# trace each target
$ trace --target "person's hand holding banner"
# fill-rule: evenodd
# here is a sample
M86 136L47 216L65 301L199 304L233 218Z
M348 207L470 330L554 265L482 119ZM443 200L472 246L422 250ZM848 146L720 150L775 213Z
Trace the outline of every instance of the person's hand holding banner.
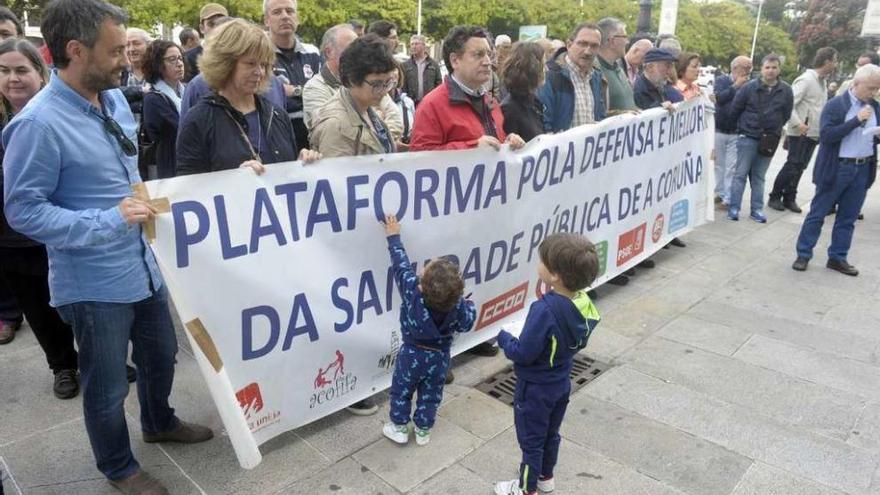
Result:
M130 225L146 222L152 218L158 212L155 208L147 202L131 197L127 197L119 204L119 208L124 220Z

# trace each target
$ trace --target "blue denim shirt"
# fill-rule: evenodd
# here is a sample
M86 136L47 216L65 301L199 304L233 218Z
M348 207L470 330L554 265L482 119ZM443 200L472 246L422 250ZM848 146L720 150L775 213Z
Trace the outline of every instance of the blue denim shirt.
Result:
M4 175L5 210L10 226L25 235L47 246L49 261L49 283L52 305L56 307L82 301L126 303L142 300L161 287L162 279L152 252L142 238L140 225L129 227L117 206L125 197L132 196L131 184L141 182L137 167L137 156L127 157L114 137L104 127L101 112L53 73L51 80L7 126L1 134L6 152L3 163ZM106 113L115 120L129 139L136 143L136 123L121 90L113 89L99 94Z
M866 126L868 128L876 126L876 115L873 115L866 120L864 127L859 126L844 137L840 144L839 158L860 158L871 157L874 152L874 134L863 135L863 131ZM849 120L857 117L858 113L867 103L857 100L851 89L846 93L850 99L851 105L846 115L845 120Z

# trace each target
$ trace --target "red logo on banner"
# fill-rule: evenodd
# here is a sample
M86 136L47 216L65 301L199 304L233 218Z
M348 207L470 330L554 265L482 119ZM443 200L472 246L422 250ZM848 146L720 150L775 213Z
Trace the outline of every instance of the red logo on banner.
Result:
M314 382L314 389L324 388L327 385L329 385L341 375L345 375L344 366L344 355L340 350L336 350L335 355L335 359L325 367L320 367L316 378ZM328 378L331 371L334 373Z
M237 392L236 393L236 397L246 417L249 417L253 414L262 410L264 406L263 400L259 385L255 381Z
M528 281L484 303L481 307L480 312L475 329L477 331L510 315L524 308L528 286Z
M644 223L634 229L624 233L619 236L618 245L617 266L621 266L639 254L643 252L644 248L646 231L646 223Z
M661 212L655 219L652 230L652 239L653 243L657 243L663 235L665 220L664 216Z

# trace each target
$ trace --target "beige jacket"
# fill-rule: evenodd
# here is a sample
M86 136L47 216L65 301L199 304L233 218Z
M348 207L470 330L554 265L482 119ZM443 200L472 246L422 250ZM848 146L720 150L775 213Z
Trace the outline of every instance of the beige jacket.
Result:
M353 105L347 89L342 88L321 108L320 115L316 117L309 135L311 148L319 152L325 157L353 156L385 153L373 127L365 123ZM386 132L391 132L385 125Z
M323 71L310 79L304 86L302 95L303 99L304 121L310 133L323 106L329 102L338 92L341 86L329 84L325 79ZM386 95L381 101L377 111L388 127L395 141L400 140L404 128L402 115L398 107L390 96Z
M790 136L799 136L798 126L806 122L809 126L806 136L817 139L819 135L821 112L827 101L827 88L825 80L819 78L815 70L809 68L792 82L793 102L793 109L785 133Z

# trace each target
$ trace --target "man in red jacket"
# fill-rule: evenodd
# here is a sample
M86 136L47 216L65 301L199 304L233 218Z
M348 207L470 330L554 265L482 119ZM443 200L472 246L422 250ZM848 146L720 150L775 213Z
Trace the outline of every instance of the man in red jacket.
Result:
M500 106L482 87L492 78L491 51L488 31L478 26L456 26L451 29L444 41L443 54L445 64L450 74L443 83L425 96L416 111L410 151L468 149L480 146L499 149L502 143L508 143L514 151L524 145L522 138L515 134L506 135L503 129L503 118Z
M522 149L525 143L521 137L515 134L506 135L503 129L503 117L500 105L483 87L492 77L491 49L488 31L478 26L456 26L451 29L444 41L443 56L445 64L450 74L442 84L424 96L416 111L410 147L410 151L435 150L456 150L486 147L498 150L503 143L509 144L512 150ZM468 352L482 356L494 356L499 351L490 341L475 347ZM447 372L447 383L451 383L453 377L451 369Z

